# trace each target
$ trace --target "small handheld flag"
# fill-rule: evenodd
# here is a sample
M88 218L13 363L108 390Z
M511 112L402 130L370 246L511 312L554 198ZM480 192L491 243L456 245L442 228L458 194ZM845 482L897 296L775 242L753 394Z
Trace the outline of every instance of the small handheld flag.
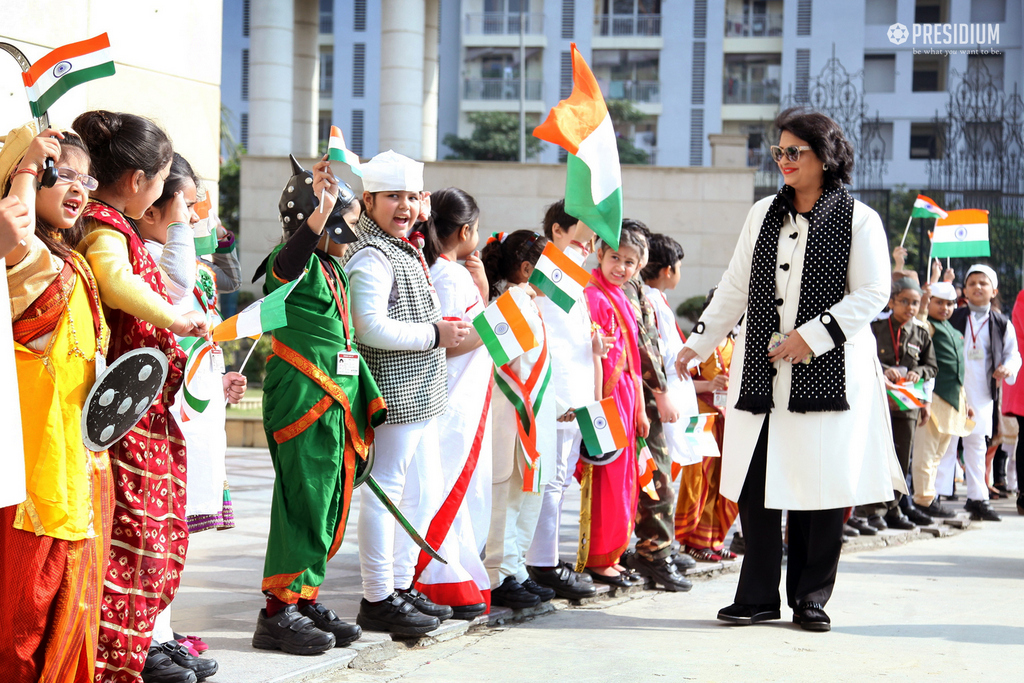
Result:
M590 279L590 274L567 254L558 249L550 240L546 245L529 279L530 284L534 285L564 311L568 313L579 298Z
M990 256L988 211L977 209L963 209L948 212L947 216L937 219L932 239L932 257L959 257Z
M609 453L625 447L628 443L627 435L614 397L610 397L600 401L575 410L576 420L581 429L583 442L588 452L594 454L600 454Z
M215 253L218 245L218 240L211 226L210 211L212 207L212 203L208 194L201 202L197 202L193 207L200 219L194 230L194 238L197 257Z
M637 439L637 455L639 470L638 482L640 489L646 493L653 500L661 500L653 480L654 474L658 468L646 440L638 436Z
M229 341L246 337L256 337L264 333L287 325L285 302L288 296L302 278L301 276L293 281L277 289L268 295L254 302L236 315L222 322L213 329L212 338L214 342Z
M573 71L573 89L569 97L554 107L545 121L533 131L533 136L560 146L568 152L565 197L565 212L581 220L614 249L618 249L623 212L621 172L614 128L598 83L576 46L571 43L571 56Z
M689 441L694 452L702 457L719 457L720 453L713 431L715 415L707 413L689 417L689 422L686 426L686 436Z
M918 194L915 200L912 211L912 217L927 218L946 218L948 214L942 209L938 205L935 201L926 196Z
M33 116L40 118L56 100L73 87L98 78L114 75L115 69L107 34L104 33L93 38L69 44L55 49L35 62L22 76L28 95Z
M907 380L903 379L896 385L894 389L887 389L887 394L897 406L900 411L911 410L922 408L927 401L927 396L924 390L924 380L919 380L915 383L911 383Z
M525 353L541 345L534 335L513 294L517 288L511 288L503 294L473 319L473 325L479 334L495 365L501 367ZM522 297L527 298L526 294L520 290Z
M362 177L362 172L359 157L347 148L340 128L332 125L330 135L328 146L328 158L332 161L341 161L347 164L352 170L355 175Z

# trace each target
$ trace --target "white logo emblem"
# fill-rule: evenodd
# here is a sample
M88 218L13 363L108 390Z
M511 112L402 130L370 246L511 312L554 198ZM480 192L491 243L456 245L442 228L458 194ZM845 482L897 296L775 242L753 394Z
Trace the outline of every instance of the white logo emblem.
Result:
M599 417L594 420L594 427L599 430L607 427L607 420L603 417Z
M495 326L494 331L496 335L504 335L509 331L509 327L507 323L501 322Z
M56 64L52 70L52 73L55 78L59 78L68 73L72 68L71 62L67 61L62 61Z
M954 235L958 241L966 241L968 232L965 226L960 226L955 230Z
M890 42L896 45L901 45L909 38L909 32L906 26L901 23L895 23L887 29L887 35Z
M550 278L553 283L559 283L563 276L562 270L556 268L552 270Z

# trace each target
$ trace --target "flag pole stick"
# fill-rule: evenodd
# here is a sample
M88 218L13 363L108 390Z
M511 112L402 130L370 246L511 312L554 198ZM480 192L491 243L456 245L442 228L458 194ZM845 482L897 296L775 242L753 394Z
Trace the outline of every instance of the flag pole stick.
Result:
M900 247L903 248L913 217L913 212L909 217L901 240Z
M238 370L238 373L242 373L256 346L257 346L263 335L262 332L257 339L253 344L244 359L241 365ZM228 405L231 401L225 397L225 405Z

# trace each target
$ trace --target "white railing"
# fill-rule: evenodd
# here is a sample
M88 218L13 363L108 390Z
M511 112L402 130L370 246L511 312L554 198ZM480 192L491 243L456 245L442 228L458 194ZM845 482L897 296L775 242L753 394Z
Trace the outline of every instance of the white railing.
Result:
M660 103L660 83L656 81L644 81L618 80L609 82L607 97L611 100L627 100L640 103Z
M464 35L520 35L520 14L516 12L488 12L486 13L471 13L465 15ZM523 13L523 33L530 35L543 34L543 21L544 15L540 13Z
M780 100L780 88L778 83L763 83L749 82L727 78L723 79L723 104L777 104Z
M520 82L518 78L490 78L486 79L464 79L463 100L505 100L518 101L520 94ZM542 100L542 80L527 79L525 83L525 100Z
M782 37L783 13L765 13L763 14L752 14L748 15L740 14L727 15L725 19L725 37Z
M602 36L661 36L661 16L652 14L623 15L617 14L595 16L594 34Z

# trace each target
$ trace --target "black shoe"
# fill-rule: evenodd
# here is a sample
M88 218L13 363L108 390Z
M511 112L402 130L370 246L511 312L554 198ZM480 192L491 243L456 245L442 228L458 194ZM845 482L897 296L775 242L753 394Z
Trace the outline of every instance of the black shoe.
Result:
M559 597L570 599L582 599L596 595L596 589L591 581L583 581L580 574L573 571L569 566L560 563L557 567L547 570L536 567L527 566L528 573L536 584L549 588Z
M734 535L730 545L730 550L737 554L745 554L745 537L741 533L737 532Z
M1001 521L1001 517L992 509L988 501L984 500L980 501L972 500L968 499L965 504L964 509L970 512L972 520L995 521Z
M509 607L513 609L523 609L540 604L541 600L539 596L526 590L514 577L509 576L496 588L491 590L491 601L492 605Z
M640 585L630 578L631 575L624 572L609 576L602 575L590 568L584 570L590 575L595 583L602 583L619 588L631 588Z
M820 604L811 602L803 602L794 610L793 617L793 623L800 625L805 630L819 632L823 632L830 631L830 620Z
M865 520L855 516L851 516L851 517L846 524L855 530L861 535L866 536L872 536L877 535L877 529L866 522Z
M877 530L884 530L888 528L886 520L880 515L875 514L868 517L866 523Z
M556 592L551 588L539 585L533 578L529 578L520 584L521 586L528 591L538 596L542 602L548 602L556 596Z
M1022 495L1018 495L1016 503L1017 511L1019 515L1024 515L1024 494L1020 494Z
M453 619L470 621L487 612L487 605L483 603L460 606L452 606Z
M347 623L338 618L336 614L318 602L302 606L299 610L301 614L312 620L317 629L335 635L335 647L345 647L360 638L362 632L361 628L357 625Z
M959 501L959 497L958 495L954 493L954 494L946 496L941 496L942 498L948 502L955 502Z
M193 671L197 681L202 681L218 672L218 664L215 660L191 655L185 646L175 640L171 640L150 648L150 654L154 649L158 649L169 657L176 665Z
M402 595L396 591L383 600L369 603L365 598L360 601L360 610L357 617L357 624L365 630L382 631L405 636L415 636L427 633L439 627L441 622L435 617L422 613Z
M750 625L765 621L781 619L780 604L768 605L745 605L734 603L729 606L720 610L717 615L718 619L734 625Z
M911 503L904 511L905 515L910 521L919 526L928 526L933 524L934 520L926 512Z
M916 524L909 519L897 506L887 512L884 519L886 524L890 529L911 530L916 528Z
M649 578L669 592L686 592L692 588L692 583L678 572L675 564L667 558L656 560L648 559L634 552L627 560L629 566L643 576Z
M854 537L858 537L861 535L859 530L853 527L847 522L844 525L842 530L844 543L848 538Z
M686 552L677 552L670 556L670 560L676 567L679 572L684 572L689 569L693 568L697 566L697 561Z
M152 646L149 650L141 676L143 683L197 683L197 678L195 672L174 662L168 654L159 646Z
M317 629L313 621L299 612L297 605L290 604L281 609L272 617L268 617L265 609L260 611L252 643L254 648L268 650L280 650L290 654L303 655L319 654L333 648L336 642L334 635Z
M941 505L937 497L926 507L921 508L926 514L933 518L939 518L946 519L956 517L956 513Z
M453 616L453 611L451 607L446 605L439 605L434 603L425 595L413 588L405 591L397 591L398 594L420 612L426 615L437 618L441 622L445 621Z

